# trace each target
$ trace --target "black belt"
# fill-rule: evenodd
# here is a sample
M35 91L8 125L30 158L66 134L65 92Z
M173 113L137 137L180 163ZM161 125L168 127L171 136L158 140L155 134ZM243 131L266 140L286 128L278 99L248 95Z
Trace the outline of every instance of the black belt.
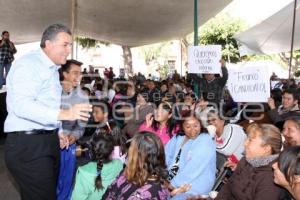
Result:
M8 132L8 134L21 135L39 135L52 134L56 134L58 130L59 129L56 129L52 130L36 130L26 131L22 131Z

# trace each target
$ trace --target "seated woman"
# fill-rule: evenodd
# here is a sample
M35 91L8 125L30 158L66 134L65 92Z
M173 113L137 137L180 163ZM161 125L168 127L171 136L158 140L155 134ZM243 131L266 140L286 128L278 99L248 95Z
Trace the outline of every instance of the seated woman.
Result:
M172 105L168 102L161 102L159 105L158 109L155 110L154 115L151 113L146 116L146 122L141 125L139 129L139 131L147 131L155 133L162 141L164 145L169 141L178 130L178 129L175 125L174 121L172 118Z
M171 102L173 104L177 103L176 102L176 88L174 84L173 83L169 84L168 89L168 90L164 95L162 99L162 101Z
M216 165L216 147L214 142L208 133L201 132L201 125L200 120L196 117L192 111L184 113L182 126L184 133L183 135L176 135L168 142L165 148L166 154L166 160L169 172L170 188L178 188L185 184L191 184L191 188L186 192L174 196L173 199L184 199L191 195L200 194L207 195L211 190L215 181Z
M102 133L93 138L92 145L93 153L93 157L92 161L85 165L78 168L76 178L74 189L72 195L72 200L95 200L101 199L106 189L115 179L123 168L123 163L119 160L111 160L110 156L114 148L113 139L111 135L107 133Z
M231 162L236 163L243 157L244 147L244 143L247 138L247 137L242 127L238 125L226 123L224 119L221 117L219 112L215 110L212 110L208 112L208 124L213 126L216 128L215 135L210 135L215 138L214 139L216 143L216 148L217 152L221 154L226 156Z
M245 143L245 158L242 158L238 164L236 169L228 181L222 188L215 200L222 200L247 199L256 200L279 200L282 193L282 189L273 183L273 178L272 163L278 158L282 145L282 138L279 129L272 125L268 124L260 124L252 123L247 129L248 137Z
M131 137L135 135L137 133L140 126L145 120L147 114L155 112L154 111L156 106L153 104L148 102L148 90L146 89L144 89L137 92L137 97L136 106L131 117L126 123L126 124L122 130L123 133Z
M282 132L285 139L284 148L288 147L300 145L300 114L297 110L297 112L293 111L293 112L286 113L286 117L284 117L285 122L284 123Z
M300 200L300 146L294 146L289 148L288 148L282 152L281 153L278 160L278 164L277 162L273 164L274 174L274 182L288 190L291 195L297 200Z
M169 199L170 194L168 189L163 185L167 178L167 172L165 162L165 158L163 145L159 138L152 133L147 132L143 132L143 133L135 135L132 140L128 153L128 158L127 165L124 171L109 187L104 195L102 199L109 200L121 200L126 199L138 200L136 199L150 200L155 199L160 200L164 200Z

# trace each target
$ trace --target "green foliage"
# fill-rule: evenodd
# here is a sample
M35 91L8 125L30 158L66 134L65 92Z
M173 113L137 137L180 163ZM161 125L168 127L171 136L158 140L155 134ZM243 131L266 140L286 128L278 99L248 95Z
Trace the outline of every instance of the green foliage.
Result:
M292 68L293 73L294 71L294 76L296 77L300 77L300 68L299 70L300 66L300 50L297 50L293 52L293 56L292 65L293 65Z
M296 59L300 59L300 49L295 51L293 52L295 53L293 53Z
M76 42L78 42L80 46L84 47L82 48L88 48L86 49L93 48L99 46L101 45L99 44L103 44L107 46L111 43L103 41L100 41L93 39L85 37L76 37Z
M165 65L158 65L159 67L158 66L158 71L160 75L160 77L162 80L166 79L169 72L169 67L167 63L163 64Z
M245 30L246 26L241 20L233 18L227 15L220 15L208 21L207 23L200 27L200 35L199 44L206 45L221 45L222 47L222 56L227 62L229 57L230 58L230 62L236 63L236 62L240 61L240 59L237 41L233 38L234 35L239 32Z
M299 76L300 78L300 70L299 70L295 72L294 75L294 76L298 78Z
M161 79L165 79L170 72L170 68L168 64L169 53L171 52L171 45L173 45L169 42L163 42L161 43L160 43L139 47L139 54L144 60L146 64L147 65L153 69L158 70Z

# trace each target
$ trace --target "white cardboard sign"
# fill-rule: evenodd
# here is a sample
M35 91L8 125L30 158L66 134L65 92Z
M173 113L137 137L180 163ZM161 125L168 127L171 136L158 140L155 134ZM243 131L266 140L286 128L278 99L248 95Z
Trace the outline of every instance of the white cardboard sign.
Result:
M235 70L229 70L229 77L227 82L227 86L234 101L237 102L267 102L267 100L270 96L270 84L267 67L257 67L243 67L239 69Z
M221 62L220 64L221 56L221 45L206 45L204 46L190 46L188 49L188 72L191 73L195 73L214 74L220 74L221 72Z

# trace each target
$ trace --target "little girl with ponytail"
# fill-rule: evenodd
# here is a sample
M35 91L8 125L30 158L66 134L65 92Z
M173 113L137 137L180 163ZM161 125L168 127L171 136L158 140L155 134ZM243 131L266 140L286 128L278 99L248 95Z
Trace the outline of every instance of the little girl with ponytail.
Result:
M88 200L101 199L107 188L117 176L123 168L123 165L121 161L117 159L110 159L110 156L114 148L114 142L113 138L111 134L103 133L93 137L92 146L93 157L92 161L87 164L83 166L78 168L76 176L76 180L74 189L72 195L72 200L80 200L84 199ZM102 129L101 131L106 131Z

